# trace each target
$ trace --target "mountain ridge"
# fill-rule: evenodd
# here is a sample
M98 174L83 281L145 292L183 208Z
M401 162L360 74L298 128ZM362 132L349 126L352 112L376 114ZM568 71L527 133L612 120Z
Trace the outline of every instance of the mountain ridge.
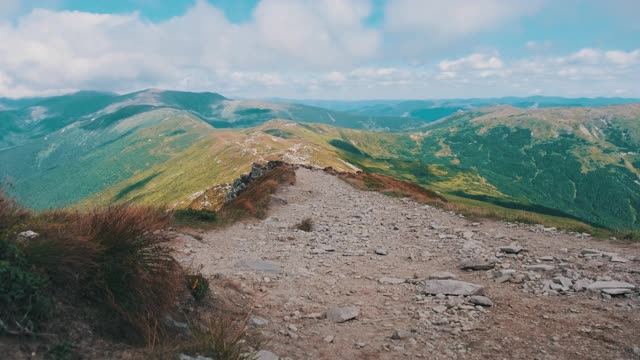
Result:
M393 128L372 128L367 125L385 125L386 117L371 118L300 105L248 100L231 100L217 93L168 92L150 89L120 96L87 92L71 97L56 97L19 110L0 111L0 179L14 185L8 190L29 206L38 209L54 207L105 205L114 202L162 203L174 207L188 206L190 196L237 178L253 162L279 160L347 171L365 170L413 182L459 201L471 201L565 216L600 226L627 229L638 228L640 157L640 104L599 107L560 107L528 109L502 105L456 112L435 122L396 118L390 122Z

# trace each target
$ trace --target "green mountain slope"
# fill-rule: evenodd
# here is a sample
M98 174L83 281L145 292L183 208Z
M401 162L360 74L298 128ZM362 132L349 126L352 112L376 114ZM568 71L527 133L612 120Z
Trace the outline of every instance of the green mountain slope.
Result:
M455 115L433 124L425 132L399 135L396 141L406 145L401 151L394 151L391 156L368 150L366 142L357 148L366 155L345 150L341 154L351 162L372 171L379 171L406 178L450 194L477 199L507 207L526 209L544 213L573 217L596 225L617 228L639 228L640 195L639 167L640 105L627 105L599 109L587 108L561 108L534 110L525 110L508 107L499 107Z
M370 118L308 106L245 100L231 100L214 93L188 93L153 90L124 95L86 92L66 96L34 100L22 108L0 111L0 179L21 202L36 209L56 207L105 205L116 202L137 202L181 207L201 198L218 185L229 182L249 169L251 162L276 159L350 171L361 169L382 173L414 182L439 192L455 201L472 201L575 219L607 228L639 229L640 191L640 104L592 108L582 107L531 109L500 106L458 112L428 125L408 119L403 123L394 118L376 117ZM365 130L398 129L405 131L387 132Z

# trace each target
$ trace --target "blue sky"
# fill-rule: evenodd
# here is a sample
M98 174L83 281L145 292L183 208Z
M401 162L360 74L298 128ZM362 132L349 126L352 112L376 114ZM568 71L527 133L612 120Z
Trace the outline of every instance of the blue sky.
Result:
M640 23L635 18L640 11L640 1L630 0L447 0L129 0L0 0L0 96L15 97L55 94L85 89L125 92L151 87L198 91L214 91L237 97L273 97L345 99L485 97L514 95L605 96L640 97Z

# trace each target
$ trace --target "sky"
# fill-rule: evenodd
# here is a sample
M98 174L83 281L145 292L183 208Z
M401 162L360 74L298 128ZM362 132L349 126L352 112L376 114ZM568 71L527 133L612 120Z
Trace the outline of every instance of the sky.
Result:
M573 97L640 97L640 0L155 0L0 0L0 96L12 98L55 95L82 90L97 90L123 93L149 88L217 92L229 97L355 100L368 99L428 99L539 95Z

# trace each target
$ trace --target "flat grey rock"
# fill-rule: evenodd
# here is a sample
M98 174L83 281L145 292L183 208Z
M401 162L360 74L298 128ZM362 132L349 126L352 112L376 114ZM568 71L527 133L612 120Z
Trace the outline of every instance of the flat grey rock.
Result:
M632 292L632 289L624 288L608 288L606 289L602 289L601 291L606 294L614 296L616 295L620 295L627 294Z
M271 262L257 259L259 260L242 260L235 264L236 267L240 268L253 270L259 272L273 273L275 274L282 273L282 270L279 264Z
M383 248L378 248L374 250L375 254L383 256L388 254L387 250Z
M587 289L593 290L614 289L635 289L635 285L627 282L617 281L598 281L588 284Z
M249 320L249 324L253 326L259 327L268 325L269 323L270 322L266 319L258 316L252 315Z
M279 360L280 358L272 352L267 350L261 350L256 353L254 358L252 359L259 360Z
M452 273L443 271L438 271L440 272L435 272L429 275L427 279L434 280L444 280L455 279L456 275Z
M461 262L460 267L464 270L471 270L475 271L490 270L495 267L496 262L492 260L476 259L469 259Z
M388 284L395 285L404 283L407 281L404 279L388 277L384 277L379 279L379 283L382 284Z
M411 338L416 337L417 334L415 332L404 330L394 330L394 331L391 336L391 339L398 340L403 340Z
M509 245L511 246L506 246L498 248L498 250L504 253L509 254L517 254L524 250L521 246L515 245Z
M625 263L629 261L629 260L621 256L617 256L616 254L616 256L612 256L610 259L611 262L621 263Z
M484 293L484 288L479 285L457 280L426 280L423 284L418 287L418 292L423 294L432 295L442 294L447 295L469 296L476 295L480 295Z
M469 298L469 302L475 305L477 305L489 307L493 306L493 303L488 297L484 296L476 295L474 296L470 296Z
M182 354L179 355L179 360L213 360L213 358L201 356L202 355L195 356L191 356L182 353Z
M526 266L526 269L530 271L539 271L541 272L554 270L556 268L555 267L551 265L539 264L537 265L532 265Z
M345 307L333 307L327 310L326 315L328 320L336 323L340 323L355 319L359 316L360 312L360 308L356 306L349 306Z

